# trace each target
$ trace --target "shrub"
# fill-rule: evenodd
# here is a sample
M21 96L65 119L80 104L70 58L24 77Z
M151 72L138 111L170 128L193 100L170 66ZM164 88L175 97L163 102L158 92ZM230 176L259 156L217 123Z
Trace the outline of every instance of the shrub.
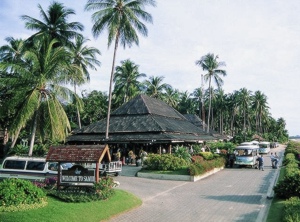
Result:
M171 154L162 154L164 155L156 154L149 154L145 160L144 163L145 164L147 169L152 170L163 170L165 171L170 170L172 171L180 169L188 164L184 159L177 157Z
M289 222L300 221L300 211L299 213L300 205L300 201L299 197L292 197L286 201L284 205L283 216L283 222Z
M48 195L50 195L56 198L66 202L73 202L77 203L82 202L87 202L103 200L110 198L114 193L113 186L114 188L114 182L112 178L110 177L105 177L100 179L98 183L94 183L94 186L90 187L70 187L66 189L60 190L50 190L48 191Z
M218 156L211 160L196 161L189 166L189 173L191 176L195 176L200 175L211 170L215 168L222 167L224 167L226 161L224 157Z
M191 160L191 154L189 153L189 149L186 147L181 146L179 147L175 147L173 154L176 157L183 159L188 162L192 161Z
M5 211L5 207L24 205L27 205L36 204L38 208L38 204L41 204L46 201L46 196L45 192L41 189L33 185L33 183L29 181L18 179L13 178L11 179L7 179L3 180L0 184L0 206L2 211Z
M214 158L214 154L210 152L201 152L199 155L203 157L205 161L206 160L212 160Z
M274 191L276 195L280 198L284 198L285 199L295 196L300 197L300 171L298 171L298 172L291 175L286 175L283 180L279 181L275 187L274 186Z

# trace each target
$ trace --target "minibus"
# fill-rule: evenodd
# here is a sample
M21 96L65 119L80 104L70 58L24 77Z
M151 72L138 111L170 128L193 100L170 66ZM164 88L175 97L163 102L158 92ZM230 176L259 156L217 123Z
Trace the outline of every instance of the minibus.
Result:
M253 168L257 168L257 156L259 153L259 147L255 145L245 145L241 146L237 146L234 151L235 155L235 162L234 162L236 166L249 166Z

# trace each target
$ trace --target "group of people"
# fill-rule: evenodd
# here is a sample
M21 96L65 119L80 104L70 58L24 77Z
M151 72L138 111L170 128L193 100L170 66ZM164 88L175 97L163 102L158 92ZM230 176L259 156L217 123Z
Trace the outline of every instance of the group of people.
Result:
M271 158L272 168L273 168L277 169L278 167L279 157L276 152L275 152L274 156L273 153L271 153L270 158ZM263 155L260 156L259 155L257 159L258 163L258 169L264 171L264 159Z

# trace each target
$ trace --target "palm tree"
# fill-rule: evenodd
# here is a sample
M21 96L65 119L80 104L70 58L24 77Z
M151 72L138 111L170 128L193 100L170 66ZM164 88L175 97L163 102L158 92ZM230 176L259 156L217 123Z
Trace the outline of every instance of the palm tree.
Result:
M55 44L58 44L66 45L70 44L70 40L81 34L76 31L83 31L84 28L82 24L78 22L72 22L68 23L68 19L70 15L74 15L75 13L74 9L65 8L63 4L56 2L52 2L48 8L47 12L45 12L39 3L38 6L42 20L39 20L26 15L21 15L21 19L25 21L25 27L30 30L34 30L38 32L34 34L28 39L28 42L32 42L34 38L42 39L44 38L57 39L59 42Z
M246 89L247 88L243 88L239 90L238 98L239 104L243 113L243 120L244 118L243 127L243 131L246 132L246 125L247 113L250 107L251 101L252 103L251 91Z
M146 86L146 90L145 93L151 97L163 100L164 93L167 89L172 87L168 84L164 83L162 83L164 78L163 76L153 77L155 76L150 76L149 79L144 81L144 85Z
M22 39L15 39L12 37L7 37L5 40L9 43L0 47L0 60L1 62L10 63L21 63L22 61L22 56L23 56L26 49L26 45L24 40ZM14 117L13 117L17 112L15 111L19 109L13 105L16 105L12 103L11 100L12 95L16 93L15 86L13 87L9 85L5 84L1 85L1 93L2 103L6 103L1 109L2 115L5 122L0 125L5 126L5 138L7 141L8 137L8 132L7 128ZM18 129L12 139L13 139L11 147L14 147L21 129ZM6 72L2 74L4 78L10 75L10 70L6 70ZM8 142L4 140L4 143Z
M89 81L90 79L89 69L96 70L96 66L100 66L101 64L99 60L97 60L96 55L101 55L100 51L93 47L89 47L84 44L89 40L80 36L76 36L74 45L73 43L69 49L71 56L71 62L70 62L74 69L65 76L67 84L69 82L74 88L75 95L77 95L76 86L79 86ZM80 112L81 106L80 99L75 98L76 103L77 117L79 127L81 130L81 123Z
M139 39L137 33L137 31L143 35L147 36L148 31L146 27L139 19L141 19L147 22L152 22L152 16L144 10L145 5L155 6L155 0L89 0L84 9L88 11L93 10L100 10L93 13L92 17L94 24L92 30L94 37L98 37L106 28L108 31L108 48L114 40L114 50L112 66L110 78L109 91L109 100L107 118L106 135L106 139L108 139L112 93L113 76L115 65L116 54L119 42L120 42L125 49L126 44L130 48L134 42L137 46L139 43Z
M131 99L139 93L141 92L140 87L141 89L141 83L137 80L142 77L146 77L146 74L142 73L139 73L139 66L135 64L135 63L128 59L126 60L121 61L121 66L117 66L113 81L115 82L115 91L118 96L122 98L122 104L126 102Z
M16 92L11 99L11 103L19 104L20 108L11 126L11 131L15 131L26 126L29 122L32 124L30 147L29 152L30 157L32 154L34 142L38 132L41 139L44 140L48 138L52 140L64 141L70 128L69 122L60 100L68 98L72 92L68 89L60 86L59 78L61 73L69 69L70 54L62 47L53 47L57 42L55 39L50 42L46 41L33 41L33 47L25 52L23 58L23 64L11 62L4 62L0 64L0 71L11 71L11 75L6 78L2 79L3 83L15 87Z
M252 109L253 109L255 113L256 129L257 132L263 133L262 125L263 117L266 117L268 113L267 98L261 91L256 91L254 94L252 102Z
M25 43L23 39L15 39L12 37L8 37L4 39L9 43L6 45L4 45L0 47L0 61L11 61L18 62L20 61L26 47L25 48Z
M174 89L171 87L167 87L169 88L166 88L164 95L163 93L163 98L162 98L164 102L165 102L169 105L176 109L178 108L179 100L180 100L179 96L180 98L180 93L178 89Z
M196 61L196 65L200 66L203 70L208 72L204 75L204 79L206 82L209 81L209 85L208 88L210 89L209 98L209 103L207 128L207 132L209 132L210 124L209 126L211 107L211 94L212 96L211 87L211 81L213 78L216 84L217 84L218 88L223 84L223 79L219 76L226 76L227 74L225 70L219 68L226 65L225 64L224 62L219 62L217 61L218 57L211 53L208 53L208 54L202 57L201 58L201 59Z

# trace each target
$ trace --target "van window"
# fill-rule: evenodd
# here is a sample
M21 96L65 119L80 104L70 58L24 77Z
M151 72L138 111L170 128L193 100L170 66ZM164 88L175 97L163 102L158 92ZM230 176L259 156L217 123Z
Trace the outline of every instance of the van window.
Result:
M26 168L26 170L32 170L39 171L43 171L45 166L45 162L29 161L28 162Z
M53 171L57 171L58 169L58 163L56 162L50 162L48 165L48 169Z
M6 160L3 166L4 169L20 169L24 170L26 162L27 161L17 160Z

